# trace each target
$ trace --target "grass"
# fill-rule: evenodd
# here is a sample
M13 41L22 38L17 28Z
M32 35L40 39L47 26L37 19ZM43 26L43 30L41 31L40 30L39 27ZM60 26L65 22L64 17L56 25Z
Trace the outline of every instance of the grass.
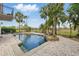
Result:
M61 35L66 37L70 37L70 30L68 29L62 29L58 30L58 35ZM72 30L71 38L72 37L76 37L77 35L77 31Z
M52 36L54 35L47 35L46 38L47 36L47 41L58 41L60 39L57 37Z
M16 33L19 33L19 31L20 30L16 29Z

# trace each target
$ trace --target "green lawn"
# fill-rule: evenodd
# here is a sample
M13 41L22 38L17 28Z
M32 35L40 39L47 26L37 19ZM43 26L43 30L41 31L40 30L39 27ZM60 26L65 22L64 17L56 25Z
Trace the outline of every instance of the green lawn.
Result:
M62 29L58 30L58 35L67 36L65 37L70 37L70 30L68 29ZM75 37L77 35L77 31L72 30L72 32L71 37Z

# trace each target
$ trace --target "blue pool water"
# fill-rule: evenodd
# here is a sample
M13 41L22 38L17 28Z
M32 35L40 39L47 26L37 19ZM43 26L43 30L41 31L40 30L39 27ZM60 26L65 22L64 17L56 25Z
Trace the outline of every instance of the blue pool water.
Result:
M45 37L38 35L33 34L29 35L25 36L27 35L20 35L20 41L21 39L23 43L23 47L27 49L28 50L30 50L36 47L37 47L42 44L46 41Z

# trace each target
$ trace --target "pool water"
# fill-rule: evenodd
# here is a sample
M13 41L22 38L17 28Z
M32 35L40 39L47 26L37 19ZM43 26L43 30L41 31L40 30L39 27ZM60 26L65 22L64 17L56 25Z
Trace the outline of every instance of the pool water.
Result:
M45 42L46 42L46 40L44 36L36 35L37 34L32 34L30 35L20 35L20 39L23 43L23 47L29 51L30 50L36 47L37 47Z

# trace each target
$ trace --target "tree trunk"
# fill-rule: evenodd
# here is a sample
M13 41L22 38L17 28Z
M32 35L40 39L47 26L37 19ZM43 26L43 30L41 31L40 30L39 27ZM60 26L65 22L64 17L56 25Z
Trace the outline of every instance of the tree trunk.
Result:
M50 36L50 30L49 32L50 28L48 26L48 33Z
M19 41L20 39L20 21L19 23Z
M47 28L47 33L49 36L49 28Z
M58 27L57 32L58 30L57 35L60 30L60 24L58 24Z
M56 26L55 28L56 24L55 26L55 21L53 17L53 36L56 37Z
M0 27L0 37L1 35L1 25Z
M79 28L78 30L78 37L79 35Z
M79 25L78 28L78 32L77 36L79 36Z
M57 31L56 22L55 20L55 35L57 35Z
M70 23L70 38L71 36L72 32L72 28Z
M57 19L56 17L54 21L54 25L55 29L54 27L55 33L56 36L57 34L57 26L56 28L57 23Z

